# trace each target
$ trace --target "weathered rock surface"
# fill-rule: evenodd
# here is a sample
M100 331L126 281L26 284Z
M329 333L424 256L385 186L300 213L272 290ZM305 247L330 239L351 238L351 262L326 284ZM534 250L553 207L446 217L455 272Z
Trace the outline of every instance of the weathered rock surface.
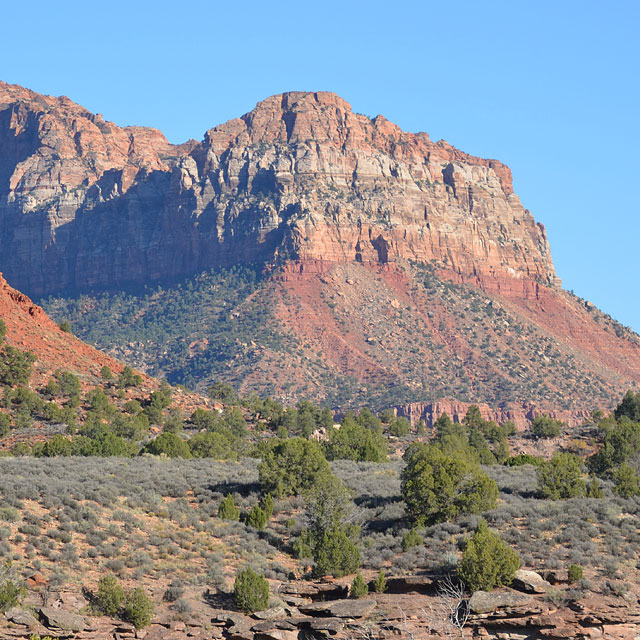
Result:
M497 609L506 608L510 608L522 605L531 601L531 597L512 591L498 591L488 592L480 590L474 592L469 602L470 609L475 613L479 614L492 612Z
M636 336L560 290L544 229L513 194L510 170L500 162L473 157L423 133L406 133L381 116L371 119L353 112L349 104L332 93L293 92L267 98L249 113L207 131L202 141L171 146L158 130L139 127L118 127L65 98L43 96L18 86L0 83L0 266L10 283L32 296L106 288L115 289L179 277L213 267L265 262L280 290L273 297L278 332L309 348L302 363L288 356L279 370L277 396L287 403L306 397L323 402L349 379L358 381L348 393L361 406L392 388L401 389L402 402L421 401L404 407L406 415L427 417L437 410L426 401L454 395L492 403L487 412L496 420L512 419L523 428L537 412L560 411L558 399L567 399L567 406L555 416L576 425L583 420L582 406L591 409L640 380L640 342ZM446 300L419 287L408 262L431 263L443 280L476 288L489 296L481 305L508 313L480 344L461 334L460 309L449 310ZM264 391L274 378L268 344L247 350L245 370L234 353L233 368L247 391ZM552 374L527 386L541 368L555 363L565 371ZM376 289L371 294L354 269L367 269ZM216 351L215 337L196 336L193 342ZM579 381L566 382L571 371L580 371ZM455 389L436 380L461 380ZM540 333L526 339L530 322ZM338 286L335 276L344 270L346 277ZM542 345L538 355L528 342ZM359 309L346 308L355 300Z
M265 99L250 113L209 130L201 143L173 146L156 130L138 127L120 128L65 98L43 96L14 85L0 83L0 266L14 285L32 295L97 287L111 288L179 275L207 267L282 257L301 261L386 263L401 258L440 262L460 273L535 279L558 284L544 230L513 194L510 170L500 162L472 157L441 141L434 144L425 133L407 134L381 116L371 119L353 112L349 104L333 93L292 92Z
M325 616L343 618L360 618L365 617L371 613L377 605L376 600L366 599L346 599L331 601L314 603L309 605L303 605L299 607L300 611L304 614L315 616Z
M68 631L80 632L84 630L86 626L86 621L82 616L62 610L47 606L38 608L38 612L46 626Z
M590 418L591 411L585 410L564 410L552 409L547 406L540 408L532 404L519 406L511 402L509 406L497 407L492 407L484 403L474 403L448 399L444 399L434 402L422 403L418 402L399 405L396 409L397 415L406 417L413 423L423 420L426 426L431 428L439 416L445 413L455 422L461 423L467 411L472 404L476 404L479 408L483 418L501 424L507 421L513 422L518 428L523 430L529 426L536 416L544 414L573 426L581 424Z
M281 606L277 606L264 610L253 613L254 617L260 620L269 620L282 617L286 615L285 609Z
M26 626L30 628L34 628L38 626L39 622L31 612L15 607L5 612L5 618L9 621L13 623Z
M501 640L539 640L543 638L560 638L635 640L640 633L640 605L635 598L622 598L592 594L559 606L550 603L540 594L525 594L506 589L492 592L476 592L469 603L471 614L462 633L448 622L439 596L420 593L402 594L376 594L376 599L348 600L330 600L310 606L309 615L267 620L257 620L236 612L220 610L213 611L210 620L163 620L162 616L157 617L148 628L136 631L131 625L104 617L87 619L81 632L60 626L29 627L30 620L24 611L12 610L5 615L7 622L0 625L0 637L28 639L35 631L38 635L83 640L132 640L136 638L147 640L209 640L213 639L242 640L294 640L298 638L348 640L356 638L431 638L451 637L486 638ZM48 619L43 616L48 625L61 625L68 614L74 620L80 617L55 608Z
M511 585L512 588L528 593L546 593L551 588L551 584L544 579L543 579L541 575L531 570L519 569L516 573Z

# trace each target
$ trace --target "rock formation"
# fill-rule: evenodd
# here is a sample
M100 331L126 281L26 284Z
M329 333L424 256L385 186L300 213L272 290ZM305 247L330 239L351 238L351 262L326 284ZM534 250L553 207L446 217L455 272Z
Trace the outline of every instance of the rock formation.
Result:
M346 395L353 406L428 403L448 397L488 403L497 418L508 417L523 425L536 411L563 410L569 422L580 422L588 409L611 407L628 387L640 383L640 338L560 288L544 229L513 194L510 170L500 162L473 157L423 133L406 133L380 115L372 119L353 112L349 104L332 93L291 92L267 98L247 114L206 131L203 141L172 145L155 129L116 126L65 98L43 96L17 86L0 83L0 266L10 283L32 296L121 289L184 278L212 268L261 264L270 276L268 284L233 311L240 326L251 305L272 308L271 332L289 343L279 351L254 336L237 336L221 350L229 365L225 375L243 390L273 394L290 403L304 396L343 407ZM194 372L180 378L164 344L137 347L137 336L120 345L105 338L100 344L140 368L164 358L165 362L149 372L205 387L215 372L197 368L220 359L215 321L209 330L181 337L189 347L183 371L193 359Z
M312 264L351 261L387 263L402 259L433 260L464 276L535 280L558 285L545 233L513 192L510 170L500 162L472 157L441 141L434 144L425 133L407 134L381 116L371 119L353 112L349 104L334 94L293 92L267 98L250 113L207 131L202 142L173 146L156 130L137 127L119 128L66 99L43 96L13 85L0 84L0 265L10 282L31 295L145 283L214 266L278 259Z

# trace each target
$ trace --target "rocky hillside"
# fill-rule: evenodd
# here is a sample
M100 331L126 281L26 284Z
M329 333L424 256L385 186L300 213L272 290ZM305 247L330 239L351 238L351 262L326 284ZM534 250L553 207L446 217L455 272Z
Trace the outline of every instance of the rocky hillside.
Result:
M446 397L469 402L485 401L503 414L530 415L534 409L575 411L610 405L623 389L640 382L640 344L638 337L589 304L561 290L544 230L513 194L510 170L500 162L472 157L423 133L407 134L381 116L371 119L355 112L335 94L294 92L267 98L248 114L207 131L202 141L173 146L155 129L116 127L65 98L44 97L17 86L0 84L0 265L10 282L33 296L58 295L45 303L55 317L70 319L79 335L152 373L200 387L221 376L244 390L272 394L291 402L304 396L336 405L431 403ZM232 292L223 279L239 265L254 273L250 284ZM159 287L139 295L141 285Z
M9 286L0 273L0 317L6 326L6 341L10 346L34 354L37 358L34 365L35 382L45 382L56 369L66 369L85 379L97 379L101 377L100 371L103 366L108 366L114 373L119 373L123 367L121 363L81 341L68 331L64 331L47 316L43 309L35 304L25 295Z

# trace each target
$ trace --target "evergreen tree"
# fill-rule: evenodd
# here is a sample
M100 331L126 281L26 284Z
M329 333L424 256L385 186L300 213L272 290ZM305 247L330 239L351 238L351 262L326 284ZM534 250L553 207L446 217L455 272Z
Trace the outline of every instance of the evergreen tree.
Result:
M466 460L446 455L435 445L415 445L404 455L408 457L407 465L402 473L402 493L408 513L419 524L431 524L444 521L466 513L479 513L494 507L497 499L498 492L496 483L483 472L480 467Z
M520 566L520 560L516 553L502 540L498 534L490 530L485 521L481 519L476 531L466 544L457 570L460 577L471 591L483 590L487 591L501 585L509 584Z
M262 462L259 466L259 477L263 492L268 492L277 497L283 497L291 495L299 495L311 488L318 478L331 473L329 465L318 443L300 438L293 438L278 442L265 453Z
M369 589L361 574L358 572L353 581L351 585L350 593L351 597L356 598L360 598L368 595Z
M269 584L265 578L248 567L238 574L234 583L234 596L235 602L239 609L246 613L251 613L266 609L269 603Z
M221 519L235 521L239 520L240 514L240 510L236 506L232 494L228 494L221 502L218 509L218 515Z
M586 485L581 476L582 463L579 457L569 453L555 452L550 461L543 462L537 469L538 489L543 497L555 500L586 496Z

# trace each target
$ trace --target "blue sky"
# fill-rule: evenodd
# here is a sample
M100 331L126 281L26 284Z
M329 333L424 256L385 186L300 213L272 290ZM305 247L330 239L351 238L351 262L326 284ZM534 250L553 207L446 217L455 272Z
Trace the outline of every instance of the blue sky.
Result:
M640 17L639 1L516 1L396 2L323 0L319 3L247 0L242 3L113 0L108 3L34 1L3 6L3 35L0 41L0 79L54 95L64 95L120 125L138 124L159 127L172 142L201 137L206 129L250 110L262 98L288 90L331 90L348 100L356 111L372 116L380 113L406 130L428 132L433 140L443 138L468 153L500 159L512 168L516 193L548 231L556 268L565 286L640 332L640 299L638 293L640 221L637 159L640 146L640 47L637 29Z

